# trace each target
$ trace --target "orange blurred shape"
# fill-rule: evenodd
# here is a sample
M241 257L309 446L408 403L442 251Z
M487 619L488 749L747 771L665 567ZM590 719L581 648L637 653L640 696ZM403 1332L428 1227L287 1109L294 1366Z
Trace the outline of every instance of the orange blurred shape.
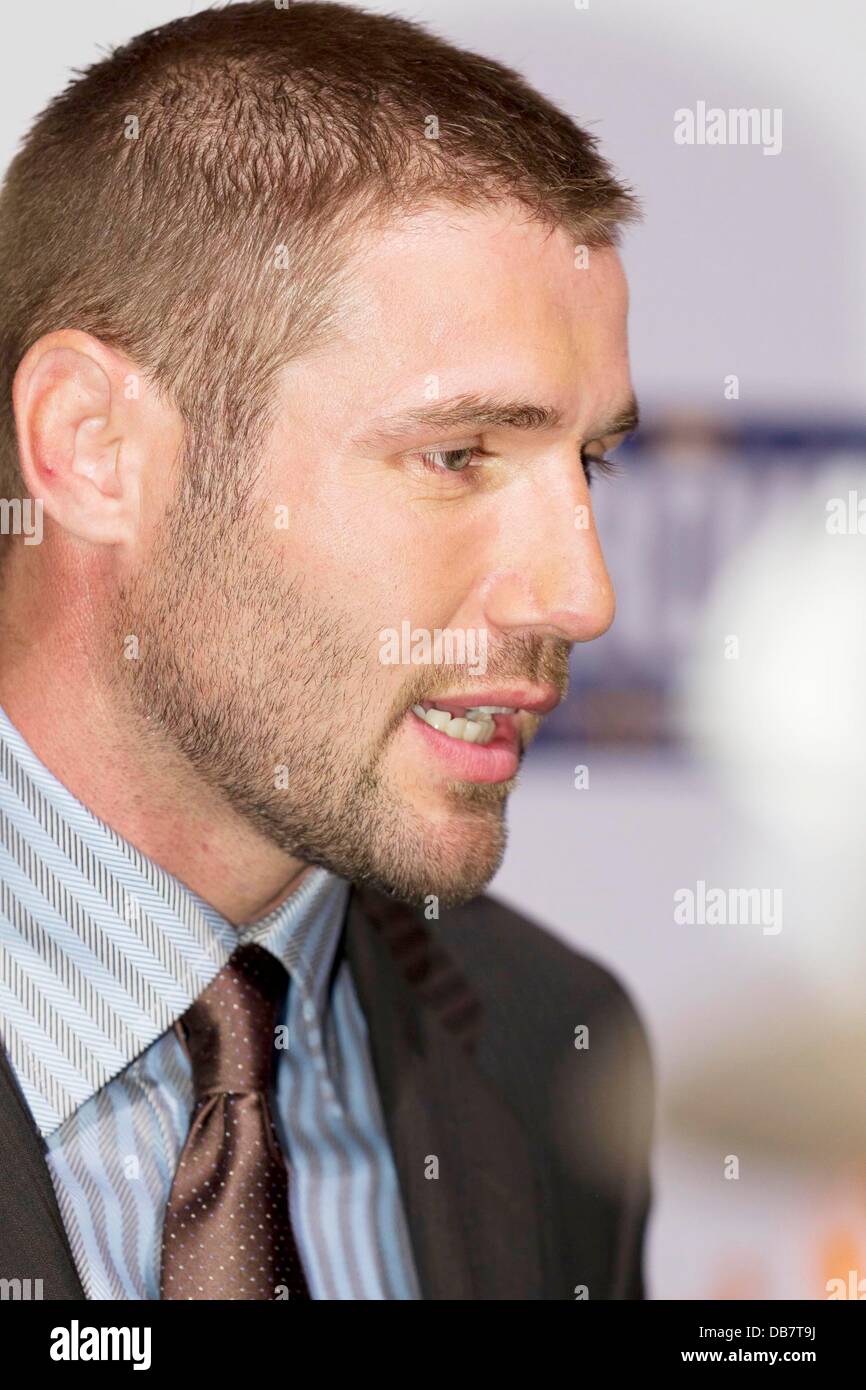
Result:
M828 1298L827 1284L832 1280L843 1280L848 1298L857 1297L856 1283L866 1276L859 1236L850 1230L840 1227L819 1241L819 1266L822 1274L818 1298ZM850 1278L854 1270L854 1280Z

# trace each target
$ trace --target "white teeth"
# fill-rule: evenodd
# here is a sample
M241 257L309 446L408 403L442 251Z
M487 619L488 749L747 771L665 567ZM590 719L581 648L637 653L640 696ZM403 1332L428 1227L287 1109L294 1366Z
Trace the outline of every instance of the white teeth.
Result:
M426 711L421 705L415 705L412 710L419 718L438 731L458 740L484 745L490 742L495 734L495 724L493 718L488 714L472 711L474 717L452 717L449 712L433 708Z
M467 709L467 717L473 718L478 715L510 714L516 712L515 707L510 707L490 705L486 706L480 706Z

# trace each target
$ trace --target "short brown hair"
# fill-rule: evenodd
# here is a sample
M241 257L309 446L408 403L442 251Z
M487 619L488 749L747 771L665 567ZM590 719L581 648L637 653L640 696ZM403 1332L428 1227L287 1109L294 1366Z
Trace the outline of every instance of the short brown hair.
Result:
M124 351L180 410L189 442L230 438L237 459L261 436L275 370L327 331L340 269L345 266L353 227L440 200L468 207L514 198L544 223L566 226L583 245L615 244L619 225L635 217L636 200L597 152L595 139L503 65L458 49L411 22L330 3L257 2L201 12L142 34L83 72L39 116L9 169L0 198L0 496L20 492L10 388L18 363L32 342L48 331L77 327ZM214 503L227 497L227 478L199 478L197 488Z

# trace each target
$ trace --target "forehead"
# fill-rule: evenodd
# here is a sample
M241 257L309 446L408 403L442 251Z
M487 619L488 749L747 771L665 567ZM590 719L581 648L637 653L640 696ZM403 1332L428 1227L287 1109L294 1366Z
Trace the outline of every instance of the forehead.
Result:
M359 237L352 252L338 335L315 366L329 375L331 407L358 422L359 416L386 406L413 405L433 390L444 396L462 392L501 392L546 400L573 418L583 400L588 411L619 403L629 392L626 328L628 293L620 259L614 248L591 248L579 255L575 238L562 228L551 229L528 219L525 210L509 204L474 210L433 208Z

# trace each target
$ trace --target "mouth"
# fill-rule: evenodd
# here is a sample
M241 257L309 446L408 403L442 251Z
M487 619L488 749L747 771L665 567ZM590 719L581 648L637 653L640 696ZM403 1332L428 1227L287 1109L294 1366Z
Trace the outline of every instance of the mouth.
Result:
M514 707L487 705L475 707L465 707L457 705L440 705L428 702L413 706L413 713L428 726L450 738L472 744L487 746L496 735L496 716L513 716L518 712Z
M476 693L432 700L424 700L413 706L407 717L425 747L452 775L462 780L480 782L499 782L512 778L517 770L522 752L521 716L525 714L539 716L557 704L561 696L552 687L541 690L493 692L485 696Z

